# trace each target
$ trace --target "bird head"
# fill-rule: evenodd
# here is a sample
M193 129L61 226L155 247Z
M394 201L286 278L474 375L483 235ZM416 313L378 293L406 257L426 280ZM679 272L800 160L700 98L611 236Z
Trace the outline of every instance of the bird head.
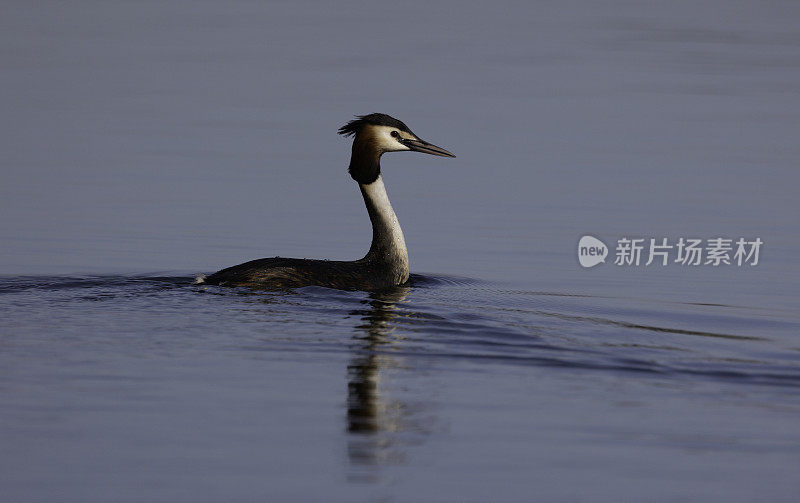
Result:
M357 117L338 129L338 133L346 137L353 136L353 154L351 159L350 174L357 181L361 183L370 183L375 180L380 173L379 160L381 155L386 152L413 151L447 157L457 157L450 152L421 139L408 128L405 123L388 115L379 113L374 113Z

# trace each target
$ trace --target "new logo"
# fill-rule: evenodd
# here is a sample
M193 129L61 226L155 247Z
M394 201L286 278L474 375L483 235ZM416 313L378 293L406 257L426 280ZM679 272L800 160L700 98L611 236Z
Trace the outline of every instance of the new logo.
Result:
M585 268L590 268L600 263L604 263L605 259L608 254L608 247L600 240L592 236L587 235L580 238L578 245L578 259L581 266Z

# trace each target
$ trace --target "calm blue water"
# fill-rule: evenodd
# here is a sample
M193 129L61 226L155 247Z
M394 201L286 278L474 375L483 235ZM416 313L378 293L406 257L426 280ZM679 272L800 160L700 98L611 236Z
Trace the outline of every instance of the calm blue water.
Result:
M797 127L800 122L800 7L793 2L719 2L659 6L619 1L471 6L453 2L415 4L207 2L5 2L0 20L0 479L3 501L697 501L794 501L800 491L800 322ZM459 155L453 160L413 154L386 154L383 175L406 236L414 274L409 285L377 294L310 287L288 292L257 292L191 285L195 275L266 255L351 259L362 256L372 235L358 189L346 173L350 144L334 132L354 115L379 111L401 118L420 136ZM764 242L758 266L615 266L612 257L591 270L577 264L577 241L589 233L613 247L619 238L760 238Z

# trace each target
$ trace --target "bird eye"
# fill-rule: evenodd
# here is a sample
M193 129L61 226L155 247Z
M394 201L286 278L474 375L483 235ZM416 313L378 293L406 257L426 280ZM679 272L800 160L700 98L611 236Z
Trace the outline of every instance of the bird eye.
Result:
M400 136L399 132L396 130L394 130L390 133L392 137L397 138Z

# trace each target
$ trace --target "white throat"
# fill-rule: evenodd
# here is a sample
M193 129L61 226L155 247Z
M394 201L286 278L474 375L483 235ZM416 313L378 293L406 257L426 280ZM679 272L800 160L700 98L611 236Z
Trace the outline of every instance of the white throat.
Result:
M408 255L403 233L395 213L389 200L381 175L371 184L359 184L373 226L373 237L371 247L364 260L376 261L382 264L391 266L404 282L408 277Z

